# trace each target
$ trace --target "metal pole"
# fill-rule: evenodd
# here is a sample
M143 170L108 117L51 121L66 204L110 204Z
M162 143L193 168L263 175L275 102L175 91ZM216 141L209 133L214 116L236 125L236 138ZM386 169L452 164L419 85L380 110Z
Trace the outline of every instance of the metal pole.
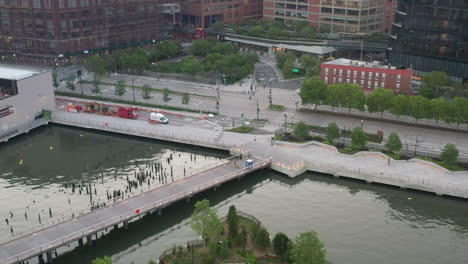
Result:
M82 86L81 76L80 74L79 78L81 90L81 91L82 96L84 94Z
M284 115L285 119L285 134L286 132L287 126L286 128L287 124L287 115L286 114Z
M415 147L414 156L416 156L417 150L418 138L420 134L418 133L416 134Z
M221 77L220 79L221 76L219 76L218 81L217 90L217 94L218 100L220 98L219 85L220 81Z
M134 82L134 78L132 78L132 83L133 97L133 101L135 104L135 91Z

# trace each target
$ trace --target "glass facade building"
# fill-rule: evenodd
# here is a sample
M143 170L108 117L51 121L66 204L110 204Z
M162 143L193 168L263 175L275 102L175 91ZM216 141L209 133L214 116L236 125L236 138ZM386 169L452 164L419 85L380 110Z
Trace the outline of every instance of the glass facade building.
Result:
M468 0L399 0L394 22L390 37L390 46L387 53L389 62L394 65L410 67L416 71L416 74L426 73L434 71L442 71L459 80L468 80Z

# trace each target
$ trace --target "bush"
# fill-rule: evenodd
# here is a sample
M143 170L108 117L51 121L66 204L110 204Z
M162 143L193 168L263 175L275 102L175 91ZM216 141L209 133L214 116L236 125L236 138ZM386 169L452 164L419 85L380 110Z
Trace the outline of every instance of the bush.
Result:
M236 210L236 206L232 205L229 207L229 211L227 217L227 221L229 228L229 237L232 238L236 237L238 232L238 228L239 220Z
M360 128L354 128L351 135L352 141L352 148L357 150L361 150L365 148L367 140L367 134L363 132L364 131Z
M336 123L335 122L331 122L330 124L329 122L327 129L326 128L327 135L327 139L330 144L333 144L334 140L339 137L340 131Z
M294 126L293 133L295 136L300 138L303 139L307 138L309 135L308 126L302 121L300 121Z
M457 163L458 162L459 150L452 144L447 144L444 148L440 156L441 160L446 164L449 165L453 165Z

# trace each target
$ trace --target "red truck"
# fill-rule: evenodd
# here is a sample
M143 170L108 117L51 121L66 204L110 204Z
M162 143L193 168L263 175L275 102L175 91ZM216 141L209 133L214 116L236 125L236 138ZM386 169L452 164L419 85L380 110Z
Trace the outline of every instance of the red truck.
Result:
M119 107L118 112L118 116L122 118L135 119L138 117L138 113L136 112L136 108L128 107Z

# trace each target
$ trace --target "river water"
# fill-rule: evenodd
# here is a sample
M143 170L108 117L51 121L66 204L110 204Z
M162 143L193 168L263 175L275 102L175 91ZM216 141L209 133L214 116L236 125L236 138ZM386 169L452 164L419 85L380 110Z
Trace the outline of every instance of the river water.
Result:
M311 229L317 231L327 250L327 258L333 263L354 263L358 264L375 263L466 263L468 256L468 202L419 192L360 182L311 173L292 179L269 170L263 170L223 185L215 191L211 190L196 196L189 202L183 201L162 210L162 215L150 215L137 222L130 223L128 231L120 229L98 239L92 247L84 247L71 251L73 245L59 249L60 257L53 263L82 264L104 255L111 256L114 262L120 264L129 263L142 264L157 258L166 249L197 237L191 230L188 222L195 200L206 198L218 209L220 215L225 215L229 206L233 204L240 210L255 215L270 232L271 236L280 231L291 237ZM90 207L90 197L83 188L91 182L94 205L106 200L107 191L125 190L129 180L135 179L135 174L151 173L151 164L160 164L168 171L172 164L174 179L183 178L183 167L188 172L218 162L226 153L161 142L70 128L49 126L35 131L0 146L0 217L8 219L9 225L4 220L0 220L0 233L4 235L23 228L38 224L40 213L42 222L50 220L49 207L55 217L61 214L67 214ZM135 191L160 186L159 180L150 178L150 186L145 182ZM75 194L70 188L71 183L75 183ZM83 187L80 195L78 186Z

